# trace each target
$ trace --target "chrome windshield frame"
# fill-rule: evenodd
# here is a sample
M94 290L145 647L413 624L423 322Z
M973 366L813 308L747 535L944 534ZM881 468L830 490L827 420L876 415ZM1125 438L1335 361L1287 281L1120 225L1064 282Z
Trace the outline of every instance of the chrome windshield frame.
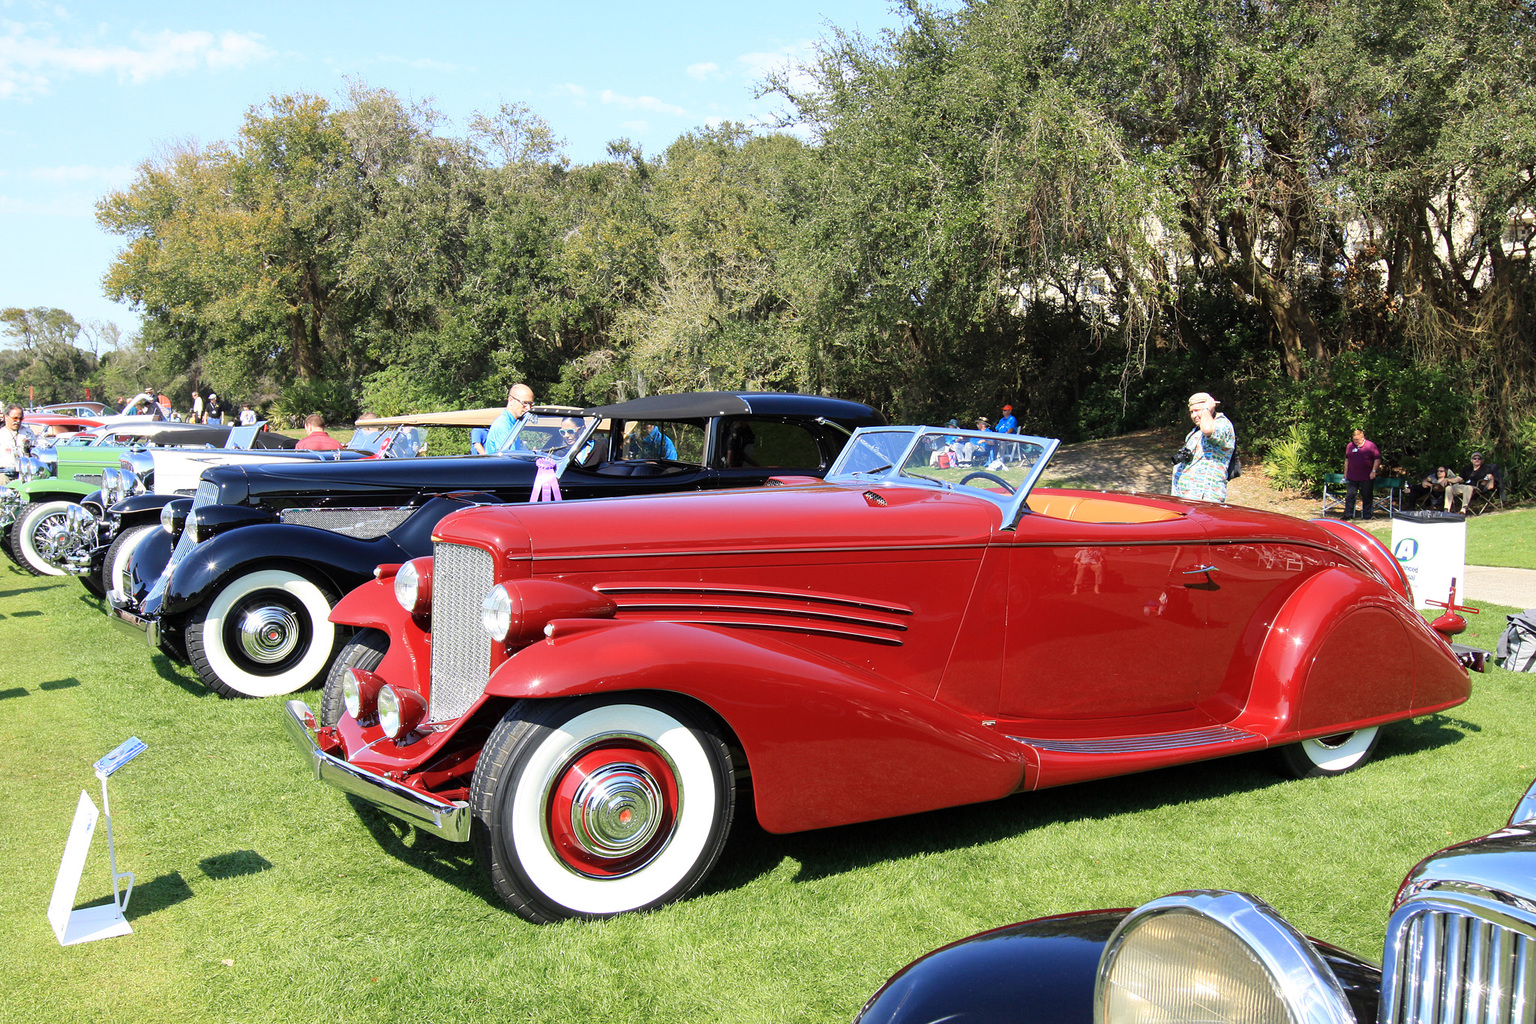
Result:
M843 448L826 476L827 482L857 485L905 486L952 491L984 498L1000 506L1003 529L1014 529L1025 510L1027 500L1060 443L1059 439L1019 434L1001 434L980 430L933 426L885 425L858 428ZM1001 495L994 491L931 478L906 471L912 456L925 437L968 438L992 445L1009 442L1033 444L1040 448L1040 453L1012 495ZM864 451L877 453L887 463L872 470L850 471L845 468L860 450L862 444ZM899 446L892 444L876 446L870 440L877 435L906 439Z

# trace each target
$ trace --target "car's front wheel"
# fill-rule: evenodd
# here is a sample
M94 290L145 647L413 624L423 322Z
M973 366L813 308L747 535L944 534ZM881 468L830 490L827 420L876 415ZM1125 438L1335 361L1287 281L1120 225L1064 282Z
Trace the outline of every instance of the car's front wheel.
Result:
M71 503L67 501L49 501L30 506L13 525L9 539L12 553L18 565L34 575L43 576L65 576L64 570L52 564L43 552L47 549L50 534L64 526Z
M1369 760L1374 752L1380 735L1379 726L1362 729L1286 745L1275 750L1279 765L1284 773L1298 779L1339 775L1359 768Z
M519 915L539 923L571 917L595 918L655 907L684 896L696 889L718 858L730 830L735 803L731 754L714 726L672 701L658 698L582 699L521 702L508 711L486 742L474 773L471 795L473 849L499 896Z
M275 569L245 573L226 582L196 608L187 621L185 632L188 657L205 684L223 697L258 698L295 692L319 681L336 652L340 631L327 619L335 600L332 594L303 575L289 570Z

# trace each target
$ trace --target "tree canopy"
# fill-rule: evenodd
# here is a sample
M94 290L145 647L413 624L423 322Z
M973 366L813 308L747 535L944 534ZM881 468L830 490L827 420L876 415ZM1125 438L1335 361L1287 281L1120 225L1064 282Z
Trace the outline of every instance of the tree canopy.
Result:
M98 220L124 243L105 280L108 293L142 311L152 373L298 414L317 407L338 420L365 405L381 413L492 402L519 378L550 399L593 403L662 390L731 386L830 392L876 404L894 419L968 419L1011 401L1027 429L1075 438L1176 421L1185 394L1218 392L1253 443L1311 452L1295 466L1320 466L1348 423L1395 439L1389 458L1408 467L1475 443L1519 464L1536 432L1536 89L1536 8L1523 0L1405 0L977 0L949 10L907 1L904 27L874 39L832 31L808 66L766 81L791 110L774 130L727 124L692 131L655 156L618 139L604 161L573 166L551 126L523 106L505 106L451 134L436 111L356 82L341 99L282 95L250 109L237 139L171 150L145 163L129 186L100 200Z

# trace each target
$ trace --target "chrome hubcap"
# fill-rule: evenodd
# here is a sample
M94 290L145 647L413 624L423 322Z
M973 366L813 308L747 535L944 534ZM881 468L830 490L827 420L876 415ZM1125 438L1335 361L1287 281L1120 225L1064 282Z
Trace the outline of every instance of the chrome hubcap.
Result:
M249 610L240 621L240 642L243 653L252 660L264 664L278 663L292 653L299 642L299 623L293 612L280 606L265 606Z
M623 857L644 847L655 835L661 821L664 796L656 780L642 768L634 764L617 763L607 765L589 775L578 788L571 805L571 830L578 843L591 855L607 858Z

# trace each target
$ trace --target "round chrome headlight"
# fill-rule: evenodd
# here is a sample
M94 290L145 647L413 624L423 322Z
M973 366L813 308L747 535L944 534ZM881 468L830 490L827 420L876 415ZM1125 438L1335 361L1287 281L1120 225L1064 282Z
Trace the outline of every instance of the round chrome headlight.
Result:
M1170 895L1136 908L1121 922L1104 948L1095 985L1094 1024L1172 1024L1194 1020L1252 1024L1351 1024L1356 1021L1340 983L1312 944L1264 902L1244 893L1198 890Z
M482 626L491 637L498 641L505 641L511 630L512 608L511 596L503 585L498 584L492 588L482 602Z
M412 690L385 684L378 689L377 710L380 727L387 737L397 740L402 739L416 728L425 717L426 705L421 695Z
M189 511L186 501L173 501L168 503L162 508L159 518L159 522L162 529L173 538L178 537L185 527L188 519Z
M404 562L396 573L393 584L395 597L402 608L414 616L427 614L431 609L432 557L423 557Z
M40 478L50 478L57 475L57 453L50 448L46 448L38 453L39 471Z
M102 471L102 481L103 501L108 506L115 504L120 498L120 470L109 467Z

